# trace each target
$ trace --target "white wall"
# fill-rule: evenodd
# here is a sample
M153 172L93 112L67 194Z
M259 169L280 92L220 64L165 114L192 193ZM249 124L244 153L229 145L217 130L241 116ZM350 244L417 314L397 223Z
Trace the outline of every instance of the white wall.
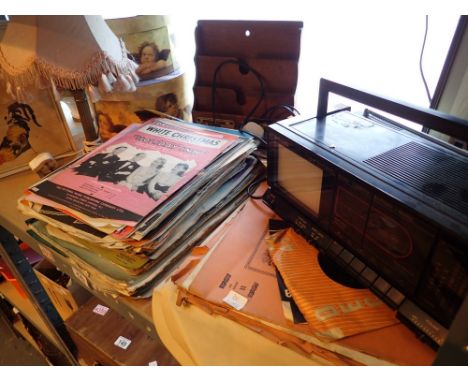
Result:
M302 37L299 80L296 95L296 106L304 114L315 113L317 100L319 79L323 77L411 103L427 107L429 103L419 70L419 60L425 29L425 15L406 14L386 16L382 15L354 14L350 17L344 14L297 12L297 17L289 13L280 19L287 20L300 20L304 22ZM458 15L430 15L428 32L423 62L425 76L432 95L436 86L458 19ZM275 17L254 13L234 18L221 13L217 15L180 14L172 16L172 24L177 36L177 55L188 69L193 69L194 45L193 32L197 19L273 19Z

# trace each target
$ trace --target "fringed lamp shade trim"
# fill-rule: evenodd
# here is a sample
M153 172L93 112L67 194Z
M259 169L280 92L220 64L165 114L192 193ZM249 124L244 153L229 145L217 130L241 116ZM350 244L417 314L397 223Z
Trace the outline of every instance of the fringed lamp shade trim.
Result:
M29 63L20 67L13 66L5 57L5 56L0 46L0 68L8 81L16 88L19 87L23 88L36 83L41 79L47 81L52 80L56 86L68 89L83 89L90 84L96 85L103 74L111 73L116 77L120 74L129 74L134 72L135 64L126 57L126 50L122 41L120 40L122 51L122 58L118 63L104 51L98 51L92 55L83 69L78 71L71 71L50 63L38 57L32 58Z

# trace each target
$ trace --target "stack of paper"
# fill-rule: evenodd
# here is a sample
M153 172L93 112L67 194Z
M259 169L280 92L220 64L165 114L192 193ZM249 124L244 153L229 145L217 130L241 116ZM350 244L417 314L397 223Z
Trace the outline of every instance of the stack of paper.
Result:
M323 276L317 276L320 272L316 263L317 250L290 230L269 236L269 222L274 214L258 201L249 200L223 233L205 243L206 253L202 259L189 258L172 278L179 289L178 303L189 303L215 315L219 315L234 321L279 344L295 351L319 364L338 365L357 365L425 364L430 363L431 352L394 318L394 312L380 302L367 290L356 290L339 285ZM298 305L307 320L303 323L296 323L285 316L275 266L270 255L270 250L293 297L297 297L301 300ZM341 310L339 317L329 314L332 309ZM296 240L303 246L299 249ZM359 301L369 302L359 305Z
M233 130L206 127L164 119L154 119L142 125L132 125L94 151L45 178L29 188L18 204L20 211L38 220L30 222L30 233L44 244L63 254L76 269L83 273L93 287L105 292L136 296L147 296L155 282L247 198L246 188L262 175L263 167L251 154L256 148L255 142Z

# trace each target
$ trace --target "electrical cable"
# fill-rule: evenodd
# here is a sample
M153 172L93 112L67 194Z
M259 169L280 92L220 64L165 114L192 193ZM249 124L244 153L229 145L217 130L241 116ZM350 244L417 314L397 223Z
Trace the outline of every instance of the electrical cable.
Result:
M429 105L432 101L432 99L424 74L422 64L423 57L426 41L428 30L428 15L426 15L425 21L425 32L422 47L420 56L419 67L421 75L425 88L429 102Z
M219 72L224 65L229 64L238 64L239 62L238 60L230 59L224 61L219 64L218 65L215 70L213 75L212 86L212 98L211 102L212 106L212 124L216 126L216 110L215 105L216 97L217 77Z
M245 125L250 119L254 114L264 99L265 93L265 88L263 80L260 73L253 68L249 66L250 70L256 77L260 84L261 89L261 93L259 99L256 104L249 113L244 119L242 125Z
M277 110L281 110L281 109L285 110L292 116L300 115L300 113L297 109L292 106L288 105L281 104L272 106L265 111L261 117L267 119L272 120L272 122L276 122L273 119L274 112Z
M238 59L229 59L220 63L216 68L213 75L212 86L212 122L214 126L216 123L216 98L217 78L220 71L223 66L227 64L237 64L241 73L246 74L252 72L255 76L259 82L261 91L259 99L256 104L243 120L242 125L245 125L256 111L259 106L263 100L265 95L265 88L263 80L261 74L256 70L246 63Z
M253 192L255 192L255 189L252 189L256 186L262 182L266 180L266 176L262 176L262 177L251 183L246 190L248 197L258 200L263 198L264 194L260 195L253 195Z
M258 124L262 127L264 131L270 124L275 123L280 119L284 119L289 116L293 116L300 115L300 112L293 106L282 104L277 104L279 105L274 105L270 107L259 117L254 118L250 118L250 122L254 122ZM240 131L244 132L260 140L262 144L266 147L267 143L265 139L254 134L244 129L245 125L240 128ZM288 116L282 117L278 116L274 118L274 113L278 110L285 110L288 114Z

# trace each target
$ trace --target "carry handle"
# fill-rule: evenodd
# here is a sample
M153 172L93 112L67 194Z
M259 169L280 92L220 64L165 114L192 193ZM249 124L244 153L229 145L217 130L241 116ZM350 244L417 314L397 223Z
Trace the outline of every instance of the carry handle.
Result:
M347 86L322 78L321 77L320 82L317 115L318 120L325 117L327 113L329 93L333 93L375 108L380 110L422 125L427 128L432 129L456 138L468 141L468 121L442 112L414 105L404 102L381 96Z

